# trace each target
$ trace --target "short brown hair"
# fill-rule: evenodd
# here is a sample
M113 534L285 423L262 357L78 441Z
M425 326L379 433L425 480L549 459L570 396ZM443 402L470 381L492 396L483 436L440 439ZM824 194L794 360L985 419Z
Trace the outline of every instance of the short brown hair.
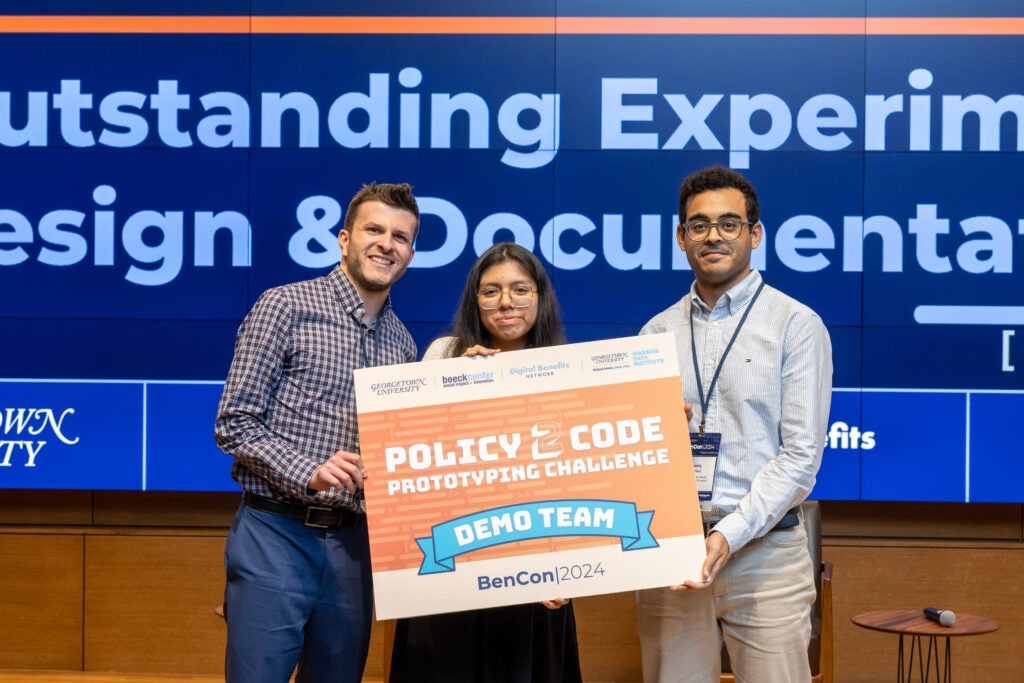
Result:
M390 207L405 210L414 215L416 219L416 224L413 237L418 233L420 216L417 202L412 193L412 187L407 183L392 184L371 182L362 186L349 203L343 226L343 230L351 230L359 206L365 202L378 201Z

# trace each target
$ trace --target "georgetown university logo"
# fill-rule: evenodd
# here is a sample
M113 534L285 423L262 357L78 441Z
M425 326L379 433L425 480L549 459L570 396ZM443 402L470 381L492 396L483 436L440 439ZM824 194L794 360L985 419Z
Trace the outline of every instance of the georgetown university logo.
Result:
M410 393L419 391L427 385L427 378L413 378L407 379L375 383L370 386L371 391L378 396Z
M66 433L65 420L76 411L72 408L67 408L62 411L58 411L51 408L31 408L23 407L0 409L0 467L10 467L18 465L26 467L35 467L40 453L51 438L67 445L76 445L79 440L78 436L71 438Z

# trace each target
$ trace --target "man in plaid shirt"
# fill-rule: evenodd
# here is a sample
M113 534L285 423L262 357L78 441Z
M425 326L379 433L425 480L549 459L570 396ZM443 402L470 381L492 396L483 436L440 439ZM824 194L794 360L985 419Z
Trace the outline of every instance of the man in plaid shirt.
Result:
M412 260L420 210L408 184L372 184L363 187L350 202L339 238L342 262L326 276L273 288L264 293L239 327L234 356L219 405L215 433L218 445L235 459L231 474L245 493L228 535L225 553L227 580L224 609L227 625L226 680L230 683L286 683L297 665L297 682L360 682L367 655L371 622L371 573L362 486L366 473L359 452L353 378L356 368L415 361L417 350L411 335L393 312L388 292Z

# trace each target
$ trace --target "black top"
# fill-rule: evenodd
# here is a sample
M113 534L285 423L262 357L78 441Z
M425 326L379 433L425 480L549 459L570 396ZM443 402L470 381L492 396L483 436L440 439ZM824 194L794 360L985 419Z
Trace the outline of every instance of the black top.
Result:
M582 683L572 603L552 611L538 603L528 604L403 619L397 622L389 683Z

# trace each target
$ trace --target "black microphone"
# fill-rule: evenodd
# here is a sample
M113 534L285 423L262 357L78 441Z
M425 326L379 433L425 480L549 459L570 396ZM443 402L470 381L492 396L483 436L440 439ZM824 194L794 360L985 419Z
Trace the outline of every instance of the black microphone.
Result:
M956 620L956 616L954 612L947 610L942 610L932 607L926 607L923 611L925 616L929 619L936 622L945 627L951 627L955 625Z

